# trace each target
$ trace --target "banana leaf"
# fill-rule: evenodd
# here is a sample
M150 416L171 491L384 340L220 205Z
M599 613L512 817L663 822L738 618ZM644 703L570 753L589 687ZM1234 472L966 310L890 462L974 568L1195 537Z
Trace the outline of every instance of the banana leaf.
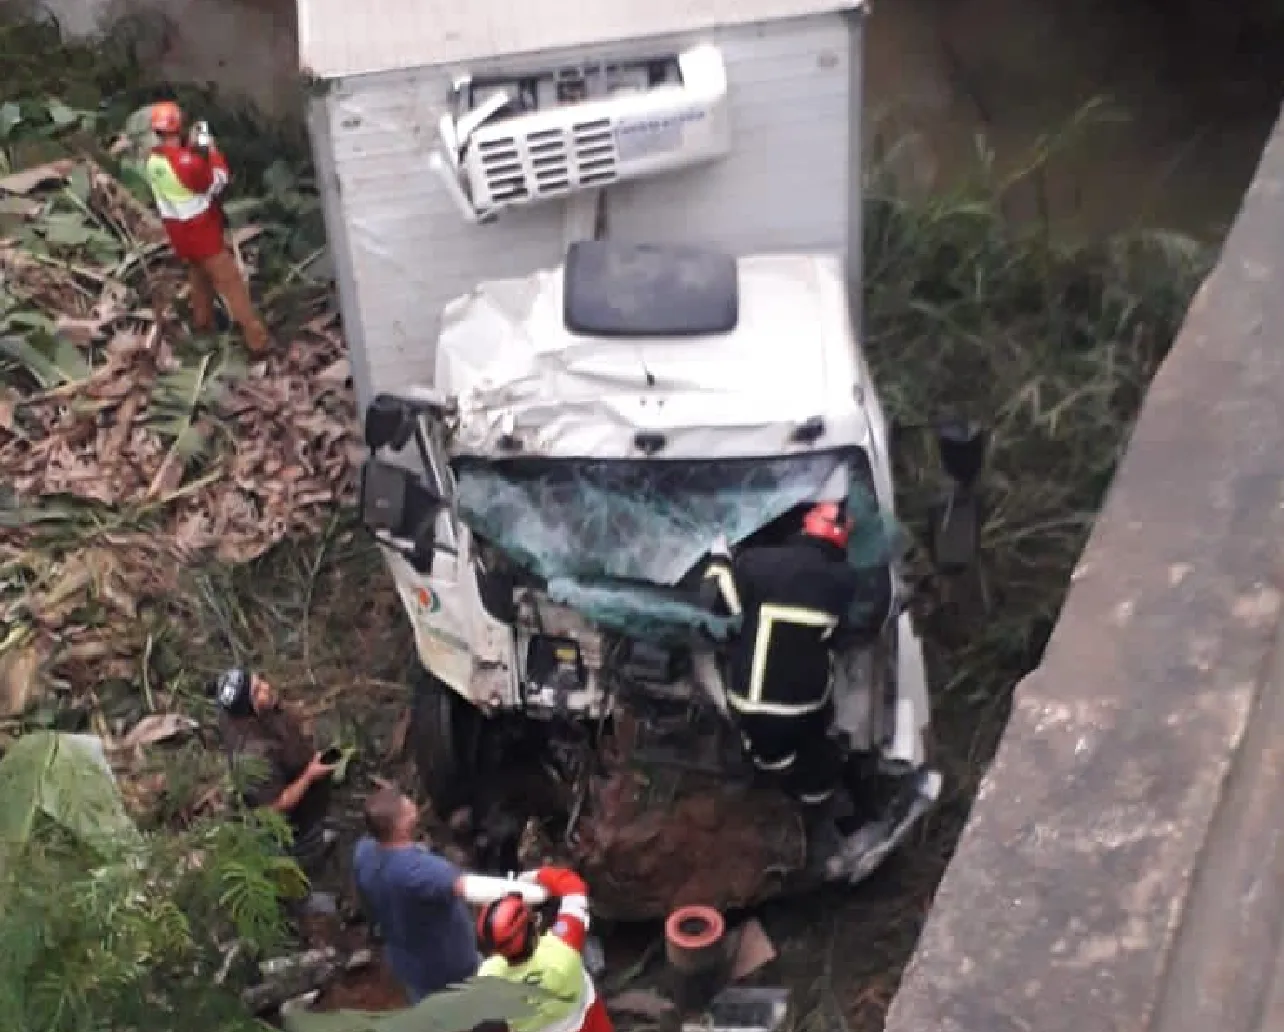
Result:
M344 1011L320 1012L286 1010L281 1014L285 1032L467 1032L485 1022L512 1022L531 1017L541 1001L550 997L547 991L537 986L518 984L490 976L479 976L427 997L414 1007L389 1012Z
M204 354L194 362L158 376L152 390L149 405L148 424L168 442L183 460L194 458L204 450L208 443L197 424L202 413L217 409L226 396L228 386L246 373L245 363L226 351L221 354Z
M18 336L0 336L0 354L14 360L25 368L44 390L50 389L66 383L77 383L89 377L92 371L90 365L74 344L60 337L35 330L25 338ZM5 318L5 325L16 327L20 319L19 314Z
M140 840L140 834L126 811L98 739L93 736L41 731L21 736L0 761L0 886L5 882L12 869L19 867L41 816L51 820L82 843L105 857Z
M7 138L13 130L23 119L20 106L11 100L0 105L0 140Z

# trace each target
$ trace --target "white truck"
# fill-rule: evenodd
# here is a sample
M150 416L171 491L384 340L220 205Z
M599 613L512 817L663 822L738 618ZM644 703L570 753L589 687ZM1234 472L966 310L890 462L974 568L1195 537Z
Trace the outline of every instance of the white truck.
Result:
M699 176L768 200L782 136L736 137L752 112L734 105L736 67L743 78L765 46L764 76L792 67L765 43L760 0L746 0L706 28L598 43L596 60L549 45L551 56L523 54L472 75L460 49L411 81L388 78L386 90L344 79L313 102L312 126L353 350L370 454L361 483L361 515L383 548L416 639L414 741L425 788L444 811L467 800L470 787L520 745L539 753L572 789L561 817L570 842L578 822L592 819L588 783L610 766L677 769L695 778L759 790L728 711L723 659L738 625L711 608L691 580L715 547L736 551L787 538L817 501L845 501L856 523L848 560L890 568L893 604L875 617L876 633L835 657L833 736L845 753L854 797L878 785L877 799L837 836L812 839L788 883L858 882L892 851L939 794L942 779L929 762L929 703L922 648L913 623L895 509L890 430L862 351L851 286L859 247L859 202L819 175L812 209L781 193L769 229L753 234L771 247L749 247ZM465 267L487 253L506 274L476 277L427 320L436 338L380 383L370 384L376 326L405 327L384 313L403 297L360 272L388 259L391 238L369 236L392 217L388 200L364 201L358 176L327 192L323 175L343 160L359 171L357 135L342 149L335 134L368 132L396 125L394 86L422 98L446 82L436 123L412 133L421 177L406 196L436 226L452 211L451 245ZM801 78L853 105L860 3L789 2L807 20L771 14ZM978 538L975 483L984 460L984 437L974 425L938 425L941 458L953 485L931 526L932 550L951 571L969 563ZM627 216L649 211L658 230L672 225L686 196L693 230L649 239ZM513 254L545 255L549 213L561 214L562 237L555 260L516 261ZM835 152L859 164L851 124L842 124ZM837 231L842 246L797 246L810 236ZM690 20L692 7L658 2L647 8ZM638 199L658 183L663 211ZM344 260L364 231L366 254ZM813 131L817 154L834 142ZM746 226L765 214L744 210Z

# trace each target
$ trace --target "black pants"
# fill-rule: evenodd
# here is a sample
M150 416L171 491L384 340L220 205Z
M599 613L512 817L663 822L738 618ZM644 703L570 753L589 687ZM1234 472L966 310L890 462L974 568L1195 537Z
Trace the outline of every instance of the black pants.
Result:
M784 790L805 805L823 805L830 799L839 783L842 771L842 759L838 746L829 739L828 733L833 717L832 703L820 710L794 716L755 713L739 715L737 721L747 753L757 769L777 781Z
M322 821L314 820L303 826L293 828L294 837L288 852L291 858L297 862L304 873L311 880L317 878L323 871L329 851L325 836L325 828Z

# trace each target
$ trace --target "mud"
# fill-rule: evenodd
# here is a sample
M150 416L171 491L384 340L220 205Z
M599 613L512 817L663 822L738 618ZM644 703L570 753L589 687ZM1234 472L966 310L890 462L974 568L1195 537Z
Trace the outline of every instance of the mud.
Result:
M593 789L593 820L585 825L575 859L594 889L595 908L605 917L620 920L657 919L678 906L699 902L728 910L748 905L779 892L789 875L801 871L807 860L805 834L796 806L784 796L760 790L750 792L734 786L702 788L666 806L649 799L651 787L641 773L621 771Z
M375 962L363 968L347 973L324 989L312 1009L319 1011L357 1010L362 1011L390 1011L409 1006L405 994L380 957L376 956Z

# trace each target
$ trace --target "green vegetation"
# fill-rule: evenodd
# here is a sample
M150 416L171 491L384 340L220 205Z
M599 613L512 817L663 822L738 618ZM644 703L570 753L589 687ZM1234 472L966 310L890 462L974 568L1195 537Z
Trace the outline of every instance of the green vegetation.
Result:
M282 944L286 935L278 899L301 892L305 883L297 867L280 853L287 833L283 820L272 816L218 817L160 831L139 831L127 812L96 739L37 731L21 738L0 761L0 976L0 1025L15 1032L72 1032L177 1027L231 1030L257 1027L220 975L233 947L250 955Z
M998 181L985 174L959 194L907 202L876 173L866 200L865 344L889 416L910 425L950 412L989 426L992 447L983 485L987 510L979 577L965 576L924 602L921 613L932 683L936 757L946 774L946 795L896 866L896 892L880 879L858 892L833 928L829 950L846 961L834 974L840 997L847 1000L853 1028L878 1029L986 768L1000 740L1015 684L1038 663L1076 564L1128 439L1149 382L1173 343L1191 298L1214 257L1191 239L1155 230L1087 244L1053 239L1043 227L1015 228L1001 216L1003 194L1019 180ZM906 435L906 460L898 475L901 514L912 521L942 490L930 435ZM1074 138L1045 140L1021 177L1032 176ZM809 984L816 976L814 955L800 972ZM1090 119L1076 123L1077 131L1091 131ZM813 928L825 921L807 908Z
M310 692L356 737L383 740L403 701L397 670L406 635L396 599L345 509L352 467L327 427L325 490L305 513L275 508L267 492L243 491L255 506L240 547L182 537L194 512L245 501L228 486L272 479L271 435L307 415L280 402L273 383L316 384L341 347L331 329L321 363L282 357L254 385L269 398L246 421L219 405L246 378L228 341L194 342L179 328L160 327L178 371L136 366L147 394L131 408L164 455L176 448L180 475L149 491L159 466L124 496L99 497L30 467L31 444L80 424L66 415L123 331L144 336L160 318L138 314L178 285L179 275L128 214L129 206L105 180L135 186L128 162L108 152L138 104L155 96L119 39L104 49L64 48L43 27L0 27L0 174L69 153L94 160L105 181L89 166L19 199L0 198L0 239L18 223L23 241L2 253L25 272L1 293L0 483L27 483L23 498L0 494L0 689L27 691L1 731L17 737L35 726L107 729L157 709L208 716L201 684L228 657L255 659L283 688ZM1009 225L1000 214L1004 184L985 182L961 195L909 202L876 176L867 200L866 323L869 354L890 414L915 424L948 408L993 427L982 578L953 585L925 606L939 742L951 794L900 864L899 892L882 883L845 901L826 948L846 961L832 976L852 1027L877 1027L1003 726L1012 687L1036 662L1151 376L1165 355L1209 259L1194 243L1161 232L1080 245ZM23 1030L156 1027L154 1016L125 1011L127 988L164 1010L205 991L224 933L264 941L277 931L263 908L273 871L252 867L264 826L188 819L192 802L208 785L198 781L147 800L162 824L99 855L53 831L4 876L21 921L6 920L0 935L0 1022ZM183 89L179 99L208 118L238 171L236 221L263 227L248 251L277 334L291 339L326 311L326 284L314 266L322 236L305 148L298 128L265 123L201 90ZM903 512L912 517L937 490L928 453L912 442L901 480ZM127 405L127 393L90 407L103 434ZM351 419L341 379L330 391L334 427ZM250 869L255 892L229 896L227 878ZM810 979L817 970L814 933L796 967ZM60 317L94 323L74 335ZM213 858L199 869L180 860L194 854ZM235 466L261 447L261 463Z

